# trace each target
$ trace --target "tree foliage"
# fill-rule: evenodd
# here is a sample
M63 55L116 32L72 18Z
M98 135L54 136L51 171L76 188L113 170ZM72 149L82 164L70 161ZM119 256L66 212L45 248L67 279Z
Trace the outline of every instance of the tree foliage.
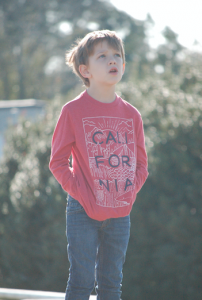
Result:
M70 88L79 81L68 69L65 65L65 52L77 38L81 38L90 31L97 29L104 29L115 30L121 34L124 38L126 47L128 53L135 52L140 61L145 55L148 47L144 40L145 36L144 22L138 22L124 13L117 11L108 1L90 0L77 0L73 1L69 0L42 0L31 1L25 0L10 0L8 1L0 0L0 17L1 22L0 31L0 61L1 65L0 74L0 98L5 100L14 99L34 98L39 99L52 99L57 93L65 95ZM130 54L126 59L131 60Z
M53 128L53 119L51 113L48 113L45 119L36 124L32 124L26 120L23 121L16 127L15 132L9 130L7 136L7 142L6 153L1 168L1 178L0 200L1 205L0 232L1 248L0 252L1 270L1 286L36 289L60 290L64 289L64 284L61 278L67 275L66 254L65 227L65 194L53 178L48 169L48 165L50 154L50 145Z
M136 299L200 299L202 290L200 283L202 276L202 238L202 207L201 203L202 197L201 183L202 179L202 126L201 67L202 61L200 56L190 56L183 63L180 74L168 77L167 69L163 77L153 76L142 81L134 87L130 83L121 85L120 89L127 99L138 106L143 113L145 124L146 141L149 157L149 169L150 175L144 187L138 197L131 214L132 224L131 237L128 252L128 256L125 267L124 288L125 299L130 299L131 294ZM192 78L196 74L196 79L187 89L182 89L182 84L187 78Z

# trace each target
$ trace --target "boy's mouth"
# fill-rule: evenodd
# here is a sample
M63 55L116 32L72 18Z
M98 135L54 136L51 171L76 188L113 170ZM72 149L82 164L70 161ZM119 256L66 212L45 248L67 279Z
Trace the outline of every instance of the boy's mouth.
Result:
M118 71L118 69L113 67L114 68L110 69L109 73L117 73Z

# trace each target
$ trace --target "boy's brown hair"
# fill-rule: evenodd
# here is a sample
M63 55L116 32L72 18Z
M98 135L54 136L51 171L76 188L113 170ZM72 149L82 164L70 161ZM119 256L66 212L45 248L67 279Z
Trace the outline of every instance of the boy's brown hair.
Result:
M94 31L89 33L82 39L78 39L75 44L72 48L71 50L67 51L66 56L66 64L70 66L73 70L74 73L81 78L85 85L85 86L89 87L90 85L89 79L82 76L79 71L79 66L82 65L88 65L88 60L89 56L93 54L94 51L94 47L99 43L103 41L107 41L108 44L112 47L120 51L122 56L123 62L124 64L125 62L125 55L123 41L117 35L115 31L103 30L99 31Z

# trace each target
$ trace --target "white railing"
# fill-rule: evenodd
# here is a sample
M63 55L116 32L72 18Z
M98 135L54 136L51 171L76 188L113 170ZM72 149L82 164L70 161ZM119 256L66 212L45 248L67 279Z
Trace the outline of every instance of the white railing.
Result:
M13 300L27 300L31 299L38 300L64 300L65 298L65 293L55 292L36 291L30 290L10 289L4 288L0 288L0 300L12 299ZM88 300L96 300L96 296L90 296L90 299Z

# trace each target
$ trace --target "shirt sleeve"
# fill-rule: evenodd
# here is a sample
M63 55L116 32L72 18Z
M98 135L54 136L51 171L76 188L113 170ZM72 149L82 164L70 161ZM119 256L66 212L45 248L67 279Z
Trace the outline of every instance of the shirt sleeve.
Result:
M77 180L72 168L70 166L70 162L69 158L71 154L71 150L75 140L74 132L71 120L70 114L65 105L62 110L54 131L52 140L51 155L50 160L49 167L52 173L56 179L61 185L64 190L73 196L77 195L76 194L77 186Z
M136 193L138 193L141 189L147 178L149 173L148 172L148 164L147 155L145 147L145 139L144 134L143 123L141 118L140 116L140 121L137 133L137 156L136 175Z

